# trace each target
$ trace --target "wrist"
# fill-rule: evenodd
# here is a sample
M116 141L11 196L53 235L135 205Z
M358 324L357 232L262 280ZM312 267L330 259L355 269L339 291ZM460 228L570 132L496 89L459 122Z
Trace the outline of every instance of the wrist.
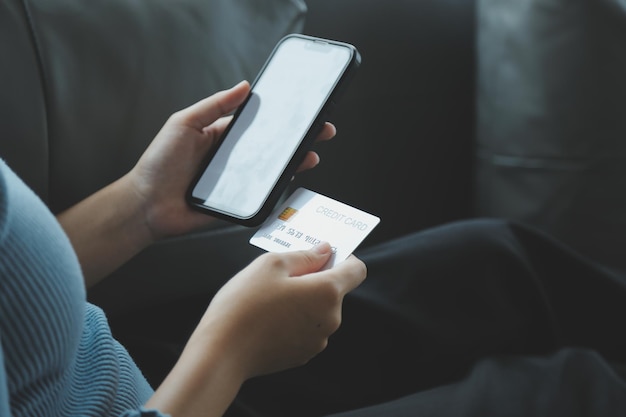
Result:
M82 267L87 286L90 286L111 272L150 244L152 238L146 229L141 212L141 205L123 177L58 215L57 217L73 245Z
M215 416L222 416L235 398L245 379L234 355L215 340L208 341L191 338L175 366L150 400L146 403L147 407L158 409L162 412L175 416L193 417L198 416L208 417Z
M154 225L158 224L158 204L155 204L150 197L151 193L142 187L141 178L137 179L137 176L132 170L118 181L127 199L129 205L128 209L129 223L139 243L146 247L166 236Z
M155 174L138 164L135 168L121 179L133 195L133 199L136 204L138 220L136 224L142 227L141 235L145 237L146 245L162 239L185 234L209 225L215 218L194 210L187 203L184 195L187 181L185 176L169 176L169 185L165 178L156 178Z
M149 219L149 203L145 197L140 193L130 175L127 174L112 184L115 194L114 198L118 206L119 226L123 228L128 243L136 248L138 252L158 240L154 232L151 227Z

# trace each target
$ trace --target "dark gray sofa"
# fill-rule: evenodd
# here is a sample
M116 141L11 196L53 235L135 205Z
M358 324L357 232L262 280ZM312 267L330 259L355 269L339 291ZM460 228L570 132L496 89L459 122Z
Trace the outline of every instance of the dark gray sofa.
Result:
M397 1L312 1L304 31L354 42L362 50L364 66L335 117L339 130L338 142L324 149L324 163L319 170L299 177L298 182L378 213L383 220L366 244L372 244L401 234L453 220L471 217L501 217L533 225L555 236L583 254L612 268L626 269L626 76L626 5L620 0L455 0Z
M626 81L626 52L626 6L620 0L555 0L550 2L509 0L314 0L234 1L230 0L134 1L8 0L0 3L0 84L0 154L57 213L121 175L131 167L170 113L241 79L253 79L273 45L286 33L298 31L353 43L362 53L363 64L332 119L339 131L334 141L316 146L323 159L319 167L297 177L291 187L304 186L380 216L382 221L363 247L442 223L478 216L503 217L535 225L612 268L626 267L622 251L626 244ZM90 300L102 306L112 319L132 316L167 302L210 292L261 252L247 243L254 230L219 222L214 228L153 245L88 293Z

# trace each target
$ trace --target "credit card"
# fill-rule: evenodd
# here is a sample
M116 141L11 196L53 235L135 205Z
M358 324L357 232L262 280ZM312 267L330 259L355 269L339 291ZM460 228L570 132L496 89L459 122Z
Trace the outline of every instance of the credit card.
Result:
M314 246L324 241L331 244L334 254L324 269L330 268L347 258L380 222L378 217L351 206L304 188L298 188L286 201L278 206L252 237L249 242L253 245L270 252L284 252L310 249Z

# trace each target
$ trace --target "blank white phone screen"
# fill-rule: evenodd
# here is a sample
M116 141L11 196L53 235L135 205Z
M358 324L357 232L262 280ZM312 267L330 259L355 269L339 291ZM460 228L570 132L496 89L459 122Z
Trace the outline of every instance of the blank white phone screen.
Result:
M317 116L323 104L352 57L352 51L346 47L294 37L288 38L278 46L273 57L255 84L249 100L191 193L193 197L205 201L204 205L215 210L248 219L258 212Z

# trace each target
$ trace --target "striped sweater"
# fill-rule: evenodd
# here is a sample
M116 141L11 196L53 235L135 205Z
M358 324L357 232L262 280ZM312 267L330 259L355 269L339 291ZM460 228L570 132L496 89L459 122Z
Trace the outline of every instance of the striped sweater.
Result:
M42 416L159 416L159 412L146 410L141 407L153 391L124 348L113 339L106 318L101 310L87 302L82 275L78 260L67 237L53 215L39 198L0 159L0 417Z

